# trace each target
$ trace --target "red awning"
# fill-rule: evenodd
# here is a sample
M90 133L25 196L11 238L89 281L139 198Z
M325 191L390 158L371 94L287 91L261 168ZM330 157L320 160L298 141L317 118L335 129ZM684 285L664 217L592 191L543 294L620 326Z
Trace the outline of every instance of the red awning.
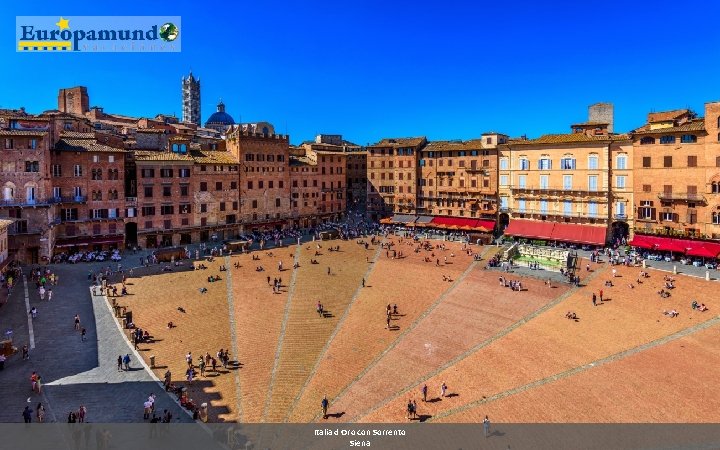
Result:
M440 226L451 226L477 228L481 227L490 231L494 230L495 222L490 220L480 220L472 218L450 217L435 217L430 221L431 225Z
M509 226L505 230L505 234L524 237L546 240L551 240L555 223L553 222L539 221L535 221L519 219L510 220Z
M647 239L647 236L641 235L634 235L633 240L629 242L629 245L640 248L652 249L654 248L654 244Z
M691 256L706 258L716 258L720 252L720 248L719 250L720 245L716 244L701 242L692 242L693 247L688 248L686 255Z
M683 240L671 238L655 236L649 236L635 236L630 245L643 248L660 251L666 251L684 253L690 248L692 247L692 241Z
M595 245L604 245L606 241L606 228L607 227L564 223L556 223L553 231L552 238L555 240L575 243Z

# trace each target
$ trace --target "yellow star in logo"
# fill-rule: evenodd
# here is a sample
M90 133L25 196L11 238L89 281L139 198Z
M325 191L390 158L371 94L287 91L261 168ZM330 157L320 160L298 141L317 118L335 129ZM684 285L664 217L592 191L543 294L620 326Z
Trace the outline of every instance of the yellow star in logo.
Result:
M65 19L61 17L59 21L55 24L60 28L61 31L67 29L69 29L69 20Z

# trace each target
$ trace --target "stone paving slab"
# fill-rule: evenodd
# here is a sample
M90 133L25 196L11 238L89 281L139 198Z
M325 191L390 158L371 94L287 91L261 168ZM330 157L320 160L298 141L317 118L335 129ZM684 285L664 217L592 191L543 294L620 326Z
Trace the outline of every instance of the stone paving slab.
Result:
M635 284L638 268L616 267L619 277L612 280L616 286L608 288L603 283L611 277L607 269L566 300L502 338L427 380L434 397L438 397L440 383L446 382L450 393L457 395L422 404L419 413L430 418L511 389L536 381L672 334L712 318L709 314L692 311L690 307L691 295L707 299L706 303L712 310L720 305L712 296L713 284L689 277L677 277L677 288L669 299L660 299L656 292L664 282L656 271L640 285L630 288L629 283ZM405 397L396 399L364 417L362 421L379 422L404 420L404 404L408 401ZM592 292L598 293L600 289L604 289L605 304L593 306L590 299ZM662 310L676 308L681 313L676 319L662 315ZM579 320L575 322L564 317L568 310L576 312Z
M320 249L313 245L308 245L300 250L299 259L300 267L294 280L294 293L287 319L287 323L277 368L265 416L265 421L274 422L284 421L289 409L300 392L315 365L317 360L360 285L362 278L366 275L368 263L366 258L372 258L376 252L374 248L366 250L352 241L334 241L319 242ZM322 318L316 311L318 301L322 303L326 312ZM329 246L340 245L340 251L329 252ZM311 260L317 260L319 264L311 264Z
M440 418L439 422L477 423L487 415L500 422L524 423L550 422L555 423L720 423L720 411L716 406L720 400L720 391L713 388L717 378L717 368L720 363L720 350L717 345L718 324L687 336L640 352L619 360L591 368L578 374L482 405Z
M275 352L281 329L283 315L288 298L288 287L292 272L292 256L296 250L294 246L290 248L272 251L274 256L267 256L266 252L255 252L251 254L235 255L231 256L231 269L233 273L233 294L235 313L237 346L239 359L244 363L243 368L237 372L240 379L243 422L255 423L261 421L267 393L269 389L275 358ZM280 277L284 283L280 294L273 294L271 284L266 283L268 275L272 279ZM283 260L286 270L278 272L277 262ZM261 265L265 268L265 272L256 272L254 268ZM239 270L232 267L236 262L242 266ZM253 254L260 257L259 261L252 260Z
M4 371L0 372L0 422L22 422L20 413L27 403L34 409L40 401L46 406L48 421L66 421L67 413L83 404L88 408L87 421L92 422L142 422L142 403L150 391L158 394L158 407L173 409L175 421L192 421L158 385L150 374L139 366L137 356L133 357L135 370L127 372L117 372L116 356L132 351L114 321L101 296L92 299L88 288L87 271L105 267L107 263L50 265L60 278L59 286L53 287L53 300L42 302L28 280L31 305L38 306L39 316L34 322L36 349L32 351L30 361L22 361L18 354L9 360ZM21 289L15 289L7 310L0 313L3 323L15 323L15 343L20 346L27 341L27 330L21 326L25 320L24 299ZM31 393L29 379L33 369L42 375L45 385L41 395ZM87 340L81 343L80 334L74 330L73 316L79 314L82 326L87 329Z
M326 395L332 400L361 374L366 367L395 341L403 330L408 327L434 303L440 295L452 286L452 282L442 281L443 274L454 280L464 272L472 262L472 257L462 252L459 243L445 243L449 250L414 253L413 247L400 243L398 238L391 238L396 244L395 249L403 252L407 257L396 260L390 259L382 252L363 290L351 307L348 316L322 359L299 401L290 419L294 422L309 422L317 414L322 396ZM387 303L398 304L400 316L392 319L393 330L386 330L385 311ZM431 262L424 262L425 257L431 257L431 253L436 253ZM442 266L436 267L436 259L440 259ZM451 264L444 264L445 255Z
M339 419L343 421L353 421L365 411L382 400L389 394L395 395L399 391L412 387L415 380L452 360L466 350L479 344L564 292L568 287L562 286L555 289L548 289L537 279L522 279L523 286L526 291L518 292L499 286L497 273L476 267L455 290L414 329L341 397L333 403L333 409L347 412ZM509 279L520 279L511 275Z

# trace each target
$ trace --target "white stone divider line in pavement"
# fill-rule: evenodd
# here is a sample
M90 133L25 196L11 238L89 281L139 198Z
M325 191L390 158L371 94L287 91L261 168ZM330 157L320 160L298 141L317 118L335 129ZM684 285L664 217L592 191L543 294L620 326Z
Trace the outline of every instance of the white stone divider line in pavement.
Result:
M232 351L238 364L235 369L234 373L235 383L237 413L238 419L242 418L241 388L240 383L239 365L240 361L237 339L233 289L233 279L231 270L226 270L226 281L228 309L229 322L230 326ZM225 267L231 267L231 256L228 255L224 257Z
M192 417L192 415L186 408L182 407L178 399L166 392L162 381L154 373L145 362L139 353L134 347L127 336L119 322L115 317L109 302L106 296L94 295L93 296L92 289L89 289L91 297L94 303L96 297L104 304L111 316L119 332L127 346L142 366L146 372L158 385L167 396L179 406L181 410L187 412L185 413Z
M25 302L26 308L26 315L28 322L29 341L30 347L29 345L30 350L35 349L35 344L33 322L32 317L30 313L30 306L28 288L26 275L23 275L24 295Z

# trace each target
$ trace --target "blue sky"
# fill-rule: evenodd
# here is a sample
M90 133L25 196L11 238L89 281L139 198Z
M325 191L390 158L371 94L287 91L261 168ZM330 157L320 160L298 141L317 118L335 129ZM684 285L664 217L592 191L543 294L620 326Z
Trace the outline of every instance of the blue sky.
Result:
M424 1L406 2L361 1L351 2L233 2L165 1L90 3L69 0L63 3L44 1L4 3L0 20L3 42L0 46L0 108L25 106L30 113L55 108L58 88L87 85L93 105L103 106L106 111L139 116L181 112L180 80L190 69L201 78L203 122L213 112L220 96L236 121L270 121L296 143L320 133L343 134L347 139L363 145L387 137L425 135L430 139L470 139L495 129L513 136L566 132L571 123L586 120L587 105L601 100L615 103L615 131L627 131L643 124L647 112L689 107L702 115L703 103L720 99L720 34L717 30L720 1L677 2L519 2ZM15 52L14 29L17 15L182 15L182 53L82 53L64 54Z

